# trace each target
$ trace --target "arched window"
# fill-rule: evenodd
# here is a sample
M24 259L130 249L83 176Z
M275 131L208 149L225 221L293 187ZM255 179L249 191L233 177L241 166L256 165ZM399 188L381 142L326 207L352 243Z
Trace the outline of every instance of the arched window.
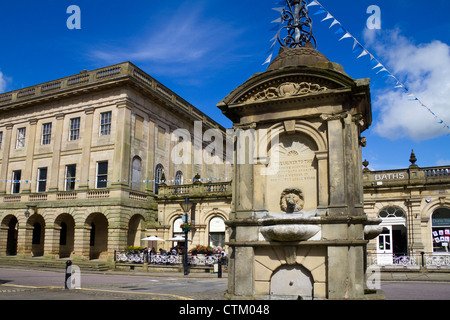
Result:
M159 191L158 189L160 182L161 184L162 175L163 177L164 168L162 164L158 164L156 167L155 172L155 194L157 195Z
M449 252L450 234L450 208L438 208L432 215L432 230L433 248L433 252Z
M215 247L219 247L224 248L225 244L225 234L226 228L224 220L220 217L215 217L210 220L209 227L209 232L210 246Z
M401 209L397 207L387 207L380 211L379 215L378 216L383 219L390 218L406 218L406 216L405 212Z
M176 175L175 176L175 185L182 185L183 183L183 172L181 171L177 171Z
M140 191L141 189L141 163L142 163L141 159L137 156L133 158L132 163L131 182L131 186L132 190Z

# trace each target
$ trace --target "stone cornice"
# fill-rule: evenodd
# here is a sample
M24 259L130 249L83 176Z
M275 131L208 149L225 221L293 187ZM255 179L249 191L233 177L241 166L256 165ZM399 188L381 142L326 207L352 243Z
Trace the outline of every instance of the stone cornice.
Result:
M18 90L13 91L0 94L0 111L5 111L72 97L102 90L130 85L147 95L149 95L164 106L186 118L190 118L194 121L202 121L207 128L215 128L225 131L225 129L219 124L172 91L129 62L119 64L91 71L84 71L79 74L59 79Z

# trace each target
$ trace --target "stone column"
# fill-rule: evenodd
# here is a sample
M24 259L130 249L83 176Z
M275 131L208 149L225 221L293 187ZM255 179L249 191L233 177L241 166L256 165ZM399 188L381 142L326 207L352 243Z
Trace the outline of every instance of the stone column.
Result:
M29 180L30 183L24 184L21 190L22 193L31 193L31 185L33 165L33 159L36 139L37 121L36 119L29 120L30 127L29 134L27 140L28 140L26 154L26 162L22 180Z
M57 226L46 226L45 230L44 251L44 256L45 256L53 258L59 258L59 246L61 227Z
M5 256L6 256L7 250L8 238L9 226L7 225L0 224L0 257Z
M416 253L420 253L418 252L424 251L424 245L422 241L421 230L421 208L420 208L422 200L418 194L416 197L407 200L406 203L408 209L407 216L407 222L408 226L407 227L408 235L407 237L409 254Z
M27 257L31 256L32 252L32 239L33 227L28 224L28 223L20 221L19 223L18 236L17 253L23 256Z
M319 201L318 210L321 215L326 215L326 211L328 207L329 200L328 191L328 152L316 152L316 156L318 163L318 203Z
M131 138L131 114L132 104L128 101L124 101L117 104L117 118L116 122L117 126L116 131L116 140L115 138L116 145L114 153L113 168L113 183L111 184L111 188L130 188L129 178L130 166Z
M83 260L87 260L89 259L90 249L90 233L91 227L87 226L83 224L78 225L78 224L75 225L74 236L74 258L76 259L77 258Z
M12 132L13 125L9 123L6 127L6 132L4 135L3 139L4 139L2 147L3 151L2 163L0 171L0 194L6 194L6 183L8 171L9 163L10 150L11 146Z
M239 135L238 133L234 155L234 178L233 199L232 226L232 239L242 244L234 247L231 242L230 247L231 252L230 257L229 287L228 291L235 296L249 297L254 295L254 285L255 281L254 269L253 265L255 256L254 248L252 243L258 240L258 228L255 226L250 226L240 222L246 219L252 219L254 211L254 179L253 150L249 150L250 145L248 139L239 141ZM245 155L244 159L239 160L238 155Z
M49 191L52 192L58 191L59 182L60 162L61 149L63 132L64 128L64 114L56 114L56 120L55 137L53 145L53 150L51 168L50 174L51 178L49 182Z
M329 156L329 211L329 215L340 215L347 214L348 207L346 203L346 196L345 162L344 151L343 128L342 118L339 114L338 116L330 116L322 117L329 122L327 122L328 126Z
M82 159L80 174L80 179L79 190L85 190L89 189L89 184L88 180L90 180L90 174L89 176L90 168L90 153L92 141L93 128L94 108L88 108L84 110L86 115L85 120L85 125L83 134L82 149Z
M153 188L154 184L153 184L155 164L155 158L154 160L155 154L155 124L149 118L148 125L148 130L149 134L147 138L148 139L147 150L145 171L144 175L145 179L149 181L146 185L146 192L153 192Z

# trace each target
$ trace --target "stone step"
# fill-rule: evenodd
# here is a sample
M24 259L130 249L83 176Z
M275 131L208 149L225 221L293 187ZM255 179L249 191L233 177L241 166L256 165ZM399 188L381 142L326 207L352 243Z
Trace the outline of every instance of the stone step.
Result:
M3 257L0 257L0 264L3 265L26 267L32 268L33 267L41 268L60 269L65 270L66 266L67 259L58 259L32 258ZM77 261L72 263L77 266L83 271L107 271L112 269L113 265L107 262L91 261Z

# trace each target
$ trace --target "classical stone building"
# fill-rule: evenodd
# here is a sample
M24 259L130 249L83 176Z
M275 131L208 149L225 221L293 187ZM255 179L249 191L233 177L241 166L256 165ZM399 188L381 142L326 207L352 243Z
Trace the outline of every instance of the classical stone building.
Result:
M370 217L382 219L383 233L369 243L368 250L376 260L376 264L385 265L394 264L393 258L400 256L420 256L421 251L432 256L449 254L448 248L450 233L450 166L422 168L416 164L417 159L413 151L410 158L411 164L410 168L381 171L370 171L367 167L369 163L365 162L363 172L364 198L365 211ZM450 262L447 261L446 265L450 266Z
M195 126L200 126L202 133L213 128L225 135L224 128L131 63L127 62L14 91L0 94L0 255L37 256L90 259L112 258L114 251L133 245L148 246L141 238L152 235L167 239L183 234L180 227L182 212L179 204L187 198L195 204L190 215L197 229L190 234L191 244L222 246L230 241L230 230L225 224L230 218L232 207L232 173L230 163L202 165L195 162L176 164L169 155L177 144L174 134L180 128L185 129L195 138ZM369 171L367 162L361 175L364 189L364 213L371 218L381 218L384 232L368 244L368 253L377 255L379 264L390 264L395 255L425 253L448 254L447 233L450 228L450 167L419 168L413 154L410 168L385 171ZM317 198L320 210L328 201L321 190L323 184L314 182L314 186L305 185L304 189L313 190L304 196ZM285 121L282 130L297 130L298 126ZM315 166L321 168L322 157L320 152L314 151L318 157ZM157 243L168 250L174 242ZM208 142L201 141L202 155ZM193 177L198 174L201 178L193 182ZM263 96L247 98L265 100ZM300 126L305 134L308 128Z
M194 134L195 124L202 131L210 129L225 133L225 129L180 97L131 63L119 64L10 92L0 94L0 255L64 257L87 259L112 258L115 250L121 250L130 245L147 245L140 240L156 229L167 230L164 219L158 212L158 206L154 199L159 191L159 183L162 179L178 183L198 174L205 178L230 176L225 165L199 165L188 162L178 163L171 161L171 152L178 142L171 137L180 127ZM206 210L208 217L201 222L208 225L215 215L226 218L221 206L215 205L216 211Z

